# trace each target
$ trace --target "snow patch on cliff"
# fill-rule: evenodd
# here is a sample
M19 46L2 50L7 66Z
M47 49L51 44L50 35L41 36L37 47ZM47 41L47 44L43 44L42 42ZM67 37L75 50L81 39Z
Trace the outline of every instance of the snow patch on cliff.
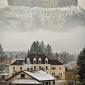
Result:
M7 0L0 0L0 9L2 9L8 6L8 4Z
M75 25L76 22L76 25L80 23L81 25L83 21L83 24L84 24L83 20L81 23L82 18L84 21L85 19L85 12L78 6L62 7L52 8L48 8L34 7L34 8L23 6L8 6L7 8L3 9L0 10L0 22L1 28L8 28L6 27L10 28L23 29L29 30L30 28L31 30L38 29L44 29L59 30L69 28L64 26L67 26L67 23L69 23L68 26L72 26ZM4 22L6 26L7 25L8 26L4 27Z

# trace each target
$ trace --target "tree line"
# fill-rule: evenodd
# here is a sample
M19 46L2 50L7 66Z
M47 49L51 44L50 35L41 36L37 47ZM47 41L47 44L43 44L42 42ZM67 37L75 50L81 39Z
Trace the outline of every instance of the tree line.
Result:
M78 66L78 73L77 73L79 76L80 85L85 85L85 46L80 53L79 52L77 64Z
M42 40L41 42L37 41L33 41L33 42L28 50L27 55L30 54L44 54L50 58L51 59L55 60L56 59L60 61L65 64L69 63L70 62L77 60L76 59L75 55L65 52L57 53L59 52L53 53L52 46L49 44L45 44ZM5 61L6 57L10 57L8 56L6 56L5 51L4 53L1 43L0 45L0 62L4 63L3 62L4 59ZM10 54L12 58L14 55ZM22 57L20 56L18 55L18 57ZM11 53L11 52L10 51L10 53Z
M4 52L1 44L0 45L0 67L4 65L7 60L7 57Z
M31 46L29 50L28 49L28 54L45 54L49 56L52 56L52 48L50 44L45 45L43 41L42 40L39 44L39 41L34 41Z
M26 55L31 54L43 54L47 55L50 59L56 59L60 61L65 64L69 63L70 62L75 60L76 59L75 55L65 52L57 53L59 52L53 53L52 46L50 44L44 45L46 44L42 41L40 42L38 41L34 41L31 45L30 49L28 49L28 54Z

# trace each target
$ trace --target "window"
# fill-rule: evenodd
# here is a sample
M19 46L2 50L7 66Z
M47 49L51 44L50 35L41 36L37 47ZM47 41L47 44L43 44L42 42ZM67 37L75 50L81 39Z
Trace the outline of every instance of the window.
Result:
M34 66L34 70L36 70L36 66Z
M45 59L45 64L48 64L48 58Z
M20 67L20 70L22 70L22 67Z
M46 59L45 63L48 64L48 61Z
M55 76L55 72L54 73L53 71L52 76Z
M13 67L13 72L15 72L15 67Z
M46 85L48 85L48 82L46 82Z
M2 79L5 79L5 75L2 75Z
M33 64L36 64L36 58L33 59Z
M56 70L56 68L54 67L52 67L52 70Z
M44 81L43 84L41 85L44 85Z
M39 64L41 64L41 58L39 58L38 61Z
M40 59L38 63L41 64L41 63Z
M42 67L43 72L44 70L44 68Z
M53 81L53 84L55 85L55 81Z
M46 66L46 70L48 70L48 66Z
M61 70L61 67L58 68Z
M15 70L15 67L13 67L13 70Z
M34 59L34 64L36 64L36 61Z
M59 73L59 76L62 77L62 73Z
M43 67L39 66L39 70L43 69L41 68Z
M30 60L31 59L27 58L27 64L30 64Z
M54 75L55 77L55 73L54 71Z
M21 74L21 78L25 78L25 74Z
M53 72L52 75L53 77Z
M61 76L62 78L62 74L61 72Z

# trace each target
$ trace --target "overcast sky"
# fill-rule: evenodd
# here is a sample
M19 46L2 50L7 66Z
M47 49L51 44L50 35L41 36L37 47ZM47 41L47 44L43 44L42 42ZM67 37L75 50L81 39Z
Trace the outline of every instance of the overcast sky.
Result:
M85 29L83 27L79 27L74 30L71 30L63 32L57 32L42 30L35 31L31 32L33 31L27 32L15 32L9 31L11 32L1 32L0 35L0 41L3 46L4 50L9 51L27 51L30 46L31 45L33 41L37 40L41 41L43 40L47 45L48 43L52 45L53 51L56 52L56 51L59 52L66 51L72 53L77 53L84 47L85 43Z

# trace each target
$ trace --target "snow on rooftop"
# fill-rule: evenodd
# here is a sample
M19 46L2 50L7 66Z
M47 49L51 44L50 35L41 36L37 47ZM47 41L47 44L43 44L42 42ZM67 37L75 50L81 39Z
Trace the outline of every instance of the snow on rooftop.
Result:
M41 70L40 71L36 71L32 72L24 71L26 73L30 75L40 81L52 80L56 79L54 77L49 74L48 74L45 72Z
M0 71L0 75L9 75L7 71L5 69L2 71Z
M16 79L12 81L12 84L39 84L41 83L35 80L22 79Z
M17 58L17 60L24 60L26 59L21 58Z
M8 76L10 74L6 73L0 73L1 76L4 75Z

